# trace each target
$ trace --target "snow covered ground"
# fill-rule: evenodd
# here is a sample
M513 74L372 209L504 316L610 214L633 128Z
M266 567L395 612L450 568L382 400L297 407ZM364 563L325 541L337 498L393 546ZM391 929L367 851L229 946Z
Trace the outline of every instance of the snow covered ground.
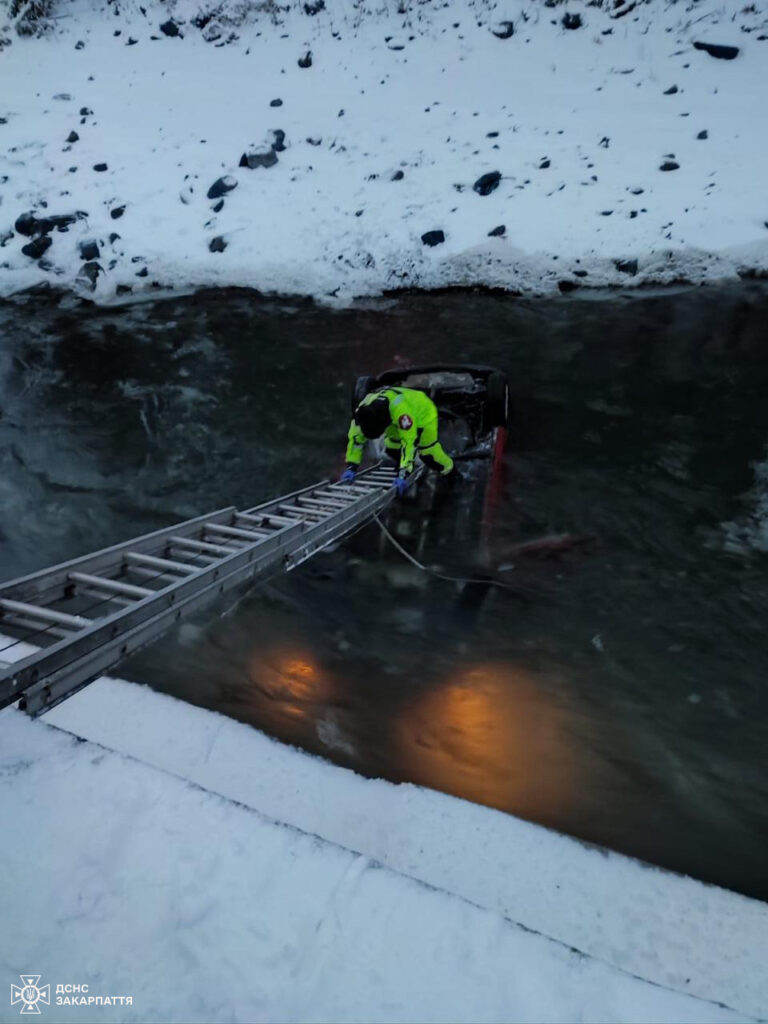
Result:
M83 290L102 302L155 287L236 284L341 303L392 288L482 284L540 292L586 285L718 280L768 270L768 207L761 184L768 151L762 115L768 104L768 6L739 0L605 4L606 11L578 0L548 6L539 0L487 0L398 6L394 0L253 6L200 0L113 0L99 7L90 0L56 0L54 30L42 39L15 37L0 55L0 295L44 281ZM40 217L84 213L64 231L43 229ZM734 60L713 56L700 43L738 47ZM219 199L206 195L221 176L236 186ZM580 28L565 28L564 16L581 18ZM269 166L238 166L247 157Z
M88 985L88 995L131 995L131 1007L59 1006L41 1010L55 1020L259 1021L328 1020L423 1021L738 1021L768 1016L764 952L768 944L768 906L583 844L494 811L416 787L365 779L286 747L243 725L131 684L103 679L34 723L13 710L0 714L0 810L7 825L2 849L0 973L12 985L22 973L42 974L40 983ZM4 1008L0 1020L15 1019L16 1009Z

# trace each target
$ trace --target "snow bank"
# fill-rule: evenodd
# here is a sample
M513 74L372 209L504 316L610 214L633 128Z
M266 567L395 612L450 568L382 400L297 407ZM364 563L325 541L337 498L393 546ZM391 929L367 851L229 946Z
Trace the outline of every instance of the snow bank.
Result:
M295 828L409 878L463 900L461 915L470 913L469 906L491 916L496 934L505 934L513 924L556 941L560 956L573 966L583 962L567 948L612 967L610 989L635 975L661 987L729 1006L743 1015L768 1016L768 983L762 962L768 941L768 907L747 898L657 869L485 808L418 787L366 779L288 747L230 719L131 684L104 679L87 688L47 715L44 721L154 769L158 794L177 792L169 776L190 782L271 820ZM493 1010L480 993L480 975L469 973L466 985L478 985L477 1005L447 1002L433 989L431 1009L415 1004L405 1016L414 1019L457 1019L458 1007L466 1004L466 1019L643 1019L657 1011L619 998L609 1006L588 1002L599 997L589 981L583 991L585 1002L551 1004L540 989L532 1002L517 1002L510 989ZM109 834L131 832L131 825L121 822L124 806L120 778L73 781L63 797L60 768L43 769L32 747L23 756L36 783L23 828L41 801L117 802L115 810L100 814ZM476 942L467 938L501 984L518 985L517 954L511 959L502 944ZM220 838L203 844L207 858L234 844L224 831L212 829L201 819L200 834ZM5 740L26 749L29 734L14 715L10 724L2 718ZM173 830L193 811L175 810L163 801L162 815ZM465 949L456 936L445 934L443 939L431 938L441 950ZM420 959L411 955L400 971L421 971ZM218 861L200 874L201 884L218 875ZM400 1011L381 1005L382 1019L395 1019ZM3 802L28 799L6 788ZM390 896L390 908L373 919L386 918L398 902ZM83 840L71 835L72 857ZM305 887L306 899L313 900L311 880ZM366 1019L379 1019L370 1004ZM661 1010L673 1020L680 1011ZM544 947L534 945L533 961ZM53 788L41 789L44 776ZM47 966L38 957L35 971Z
M132 996L131 1007L55 1006L50 1015L56 1020L263 1021L455 1020L460 1021L736 1021L744 1015L648 983L518 926L503 914L416 881L368 857L287 826L132 758L12 712L0 716L0 806L17 839L0 850L3 877L14 882L2 892L3 925L0 958L6 980L33 969L55 992L57 985L87 985L89 996ZM110 722L127 713L133 725L142 706L148 731L189 753L186 707L126 684L105 683L95 690L108 698ZM392 786L357 779L290 750L287 758L308 767L325 791L321 811L329 820L342 819L345 791L361 783L376 803ZM435 794L425 794L454 825L477 826L466 805ZM748 901L730 898L751 941L757 941L755 908ZM231 723L202 711L215 732L207 752ZM488 856L462 865L467 876L488 868ZM718 937L720 958L728 961L733 951L728 933ZM262 786L276 765L269 759L258 767ZM277 789L291 786L289 774L271 775ZM641 932L642 907L624 925ZM739 986L730 986L742 1006L752 998ZM733 983L745 964L730 961L728 969ZM712 894L699 886L697 914ZM511 869L509 847L495 873ZM232 765L244 750L240 748L227 744ZM695 945L710 945L711 935L700 935ZM542 833L542 860L551 837Z
M768 101L768 11L763 3L724 2L704 11L697 5L626 2L603 10L575 0L566 7L514 0L437 5L348 5L339 0L282 8L189 0L110 3L94 10L89 0L59 0L54 30L42 39L14 39L0 60L0 295L46 280L109 301L129 290L223 284L310 295L334 303L395 288L485 284L525 292L602 285L713 281L768 271L768 208L756 185L768 154L761 114ZM84 213L61 231L40 229L40 218ZM735 45L736 59L713 57L701 44ZM580 28L565 28L564 14L581 18ZM222 196L206 197L220 177Z

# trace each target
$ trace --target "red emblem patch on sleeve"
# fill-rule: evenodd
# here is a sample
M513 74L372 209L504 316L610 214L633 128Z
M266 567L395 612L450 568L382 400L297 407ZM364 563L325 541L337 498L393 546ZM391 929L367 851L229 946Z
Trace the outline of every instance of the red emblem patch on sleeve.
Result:
M404 430L409 430L413 425L413 421L408 415L404 414L399 417L398 423L400 428Z

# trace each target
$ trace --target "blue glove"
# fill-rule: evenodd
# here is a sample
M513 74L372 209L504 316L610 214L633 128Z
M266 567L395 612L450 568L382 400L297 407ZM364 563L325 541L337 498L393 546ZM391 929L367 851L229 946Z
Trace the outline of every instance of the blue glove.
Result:
M397 476L394 481L393 485L396 490L398 497L402 497L404 494L408 486L408 482L407 478L401 476Z
M339 480L344 483L351 483L355 481L356 475L356 471L348 467L341 476Z

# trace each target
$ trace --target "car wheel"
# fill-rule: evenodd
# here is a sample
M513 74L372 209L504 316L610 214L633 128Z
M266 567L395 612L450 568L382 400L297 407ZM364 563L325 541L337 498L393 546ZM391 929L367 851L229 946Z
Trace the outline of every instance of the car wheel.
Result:
M510 403L509 388L506 375L500 372L492 372L487 379L484 415L484 427L486 431L499 427L506 427L509 419Z
M375 388L375 377L364 375L357 378L353 386L351 396L351 406L353 415L362 400Z

